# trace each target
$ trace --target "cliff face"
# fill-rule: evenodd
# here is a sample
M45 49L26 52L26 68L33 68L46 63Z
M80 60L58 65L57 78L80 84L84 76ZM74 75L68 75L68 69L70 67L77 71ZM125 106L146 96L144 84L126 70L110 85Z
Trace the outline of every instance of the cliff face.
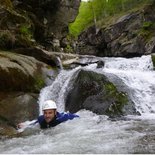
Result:
M91 27L80 35L79 38L79 43L77 48L77 52L81 54L85 54L101 56L114 56L129 57L140 56L146 54L150 54L155 52L155 32L154 34L155 27L154 20L155 22L155 17L154 13L155 9L155 2L154 4L146 6L144 9L128 14L122 17L115 23L105 28L101 28L97 33L94 27Z
M35 0L27 1L19 0L19 4L16 5L16 8L19 9L25 10L35 15L38 21L44 28L44 36L46 37L51 35L55 35L56 38L60 38L68 33L68 25L69 23L74 21L75 17L77 16L78 10L80 4L80 0L73 0L75 1L69 0Z
M49 45L52 46L55 44L59 45L59 41L63 38L68 34L68 23L73 22L77 15L79 6L80 4L80 0L73 0L75 1L69 0L31 0L27 1L21 0L10 0L4 1L6 0L0 0L0 18L0 32L1 30L0 40L3 44L2 43L0 47L4 49L9 49L21 47L29 47L39 43L45 46Z

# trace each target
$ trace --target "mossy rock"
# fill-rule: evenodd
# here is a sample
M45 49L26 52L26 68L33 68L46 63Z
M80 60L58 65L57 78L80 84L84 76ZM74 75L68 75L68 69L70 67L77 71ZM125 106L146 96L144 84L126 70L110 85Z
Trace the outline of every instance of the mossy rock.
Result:
M71 90L69 92L66 102L66 110L68 110L71 112L76 112L81 109L85 109L90 110L98 114L104 114L110 116L120 116L125 114L124 107L129 103L128 101L128 97L125 92L121 92L117 90L116 86L107 79L107 77L101 74L90 71L80 70L75 80Z
M118 115L123 115L123 107L126 106L124 105L128 103L128 99L127 95L123 92L119 92L114 84L110 82L108 82L104 85L105 89L106 95L102 96L105 98L107 98L108 101L108 98L113 99L113 101L109 108L106 110L106 114L111 116L115 115L113 116Z

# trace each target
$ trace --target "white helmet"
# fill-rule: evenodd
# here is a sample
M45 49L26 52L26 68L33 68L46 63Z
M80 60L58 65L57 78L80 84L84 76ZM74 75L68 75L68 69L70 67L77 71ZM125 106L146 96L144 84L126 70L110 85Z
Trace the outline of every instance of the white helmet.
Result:
M42 107L42 110L55 109L57 109L56 103L52 100L49 100L45 101Z

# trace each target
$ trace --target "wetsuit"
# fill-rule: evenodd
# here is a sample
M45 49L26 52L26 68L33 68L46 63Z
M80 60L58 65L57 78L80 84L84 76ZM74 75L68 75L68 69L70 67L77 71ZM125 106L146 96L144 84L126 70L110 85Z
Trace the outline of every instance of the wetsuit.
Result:
M70 120L71 120L76 117L80 117L78 115L69 113L60 113L58 111L55 117L51 122L47 123L46 122L44 118L44 115L39 116L37 121L34 123L39 123L41 128L41 129L45 129L48 128L53 127L65 121Z

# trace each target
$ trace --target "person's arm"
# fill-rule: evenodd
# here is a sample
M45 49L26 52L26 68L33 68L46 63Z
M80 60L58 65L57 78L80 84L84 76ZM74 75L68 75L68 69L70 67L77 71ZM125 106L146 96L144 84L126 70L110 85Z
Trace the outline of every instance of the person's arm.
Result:
M31 120L33 121L28 121L20 123L17 125L17 130L20 132L24 131L25 128L34 126L34 125L38 123L38 120Z
M76 114L68 113L58 113L57 115L57 119L59 122L63 122L69 120L71 120L77 117L80 117Z

